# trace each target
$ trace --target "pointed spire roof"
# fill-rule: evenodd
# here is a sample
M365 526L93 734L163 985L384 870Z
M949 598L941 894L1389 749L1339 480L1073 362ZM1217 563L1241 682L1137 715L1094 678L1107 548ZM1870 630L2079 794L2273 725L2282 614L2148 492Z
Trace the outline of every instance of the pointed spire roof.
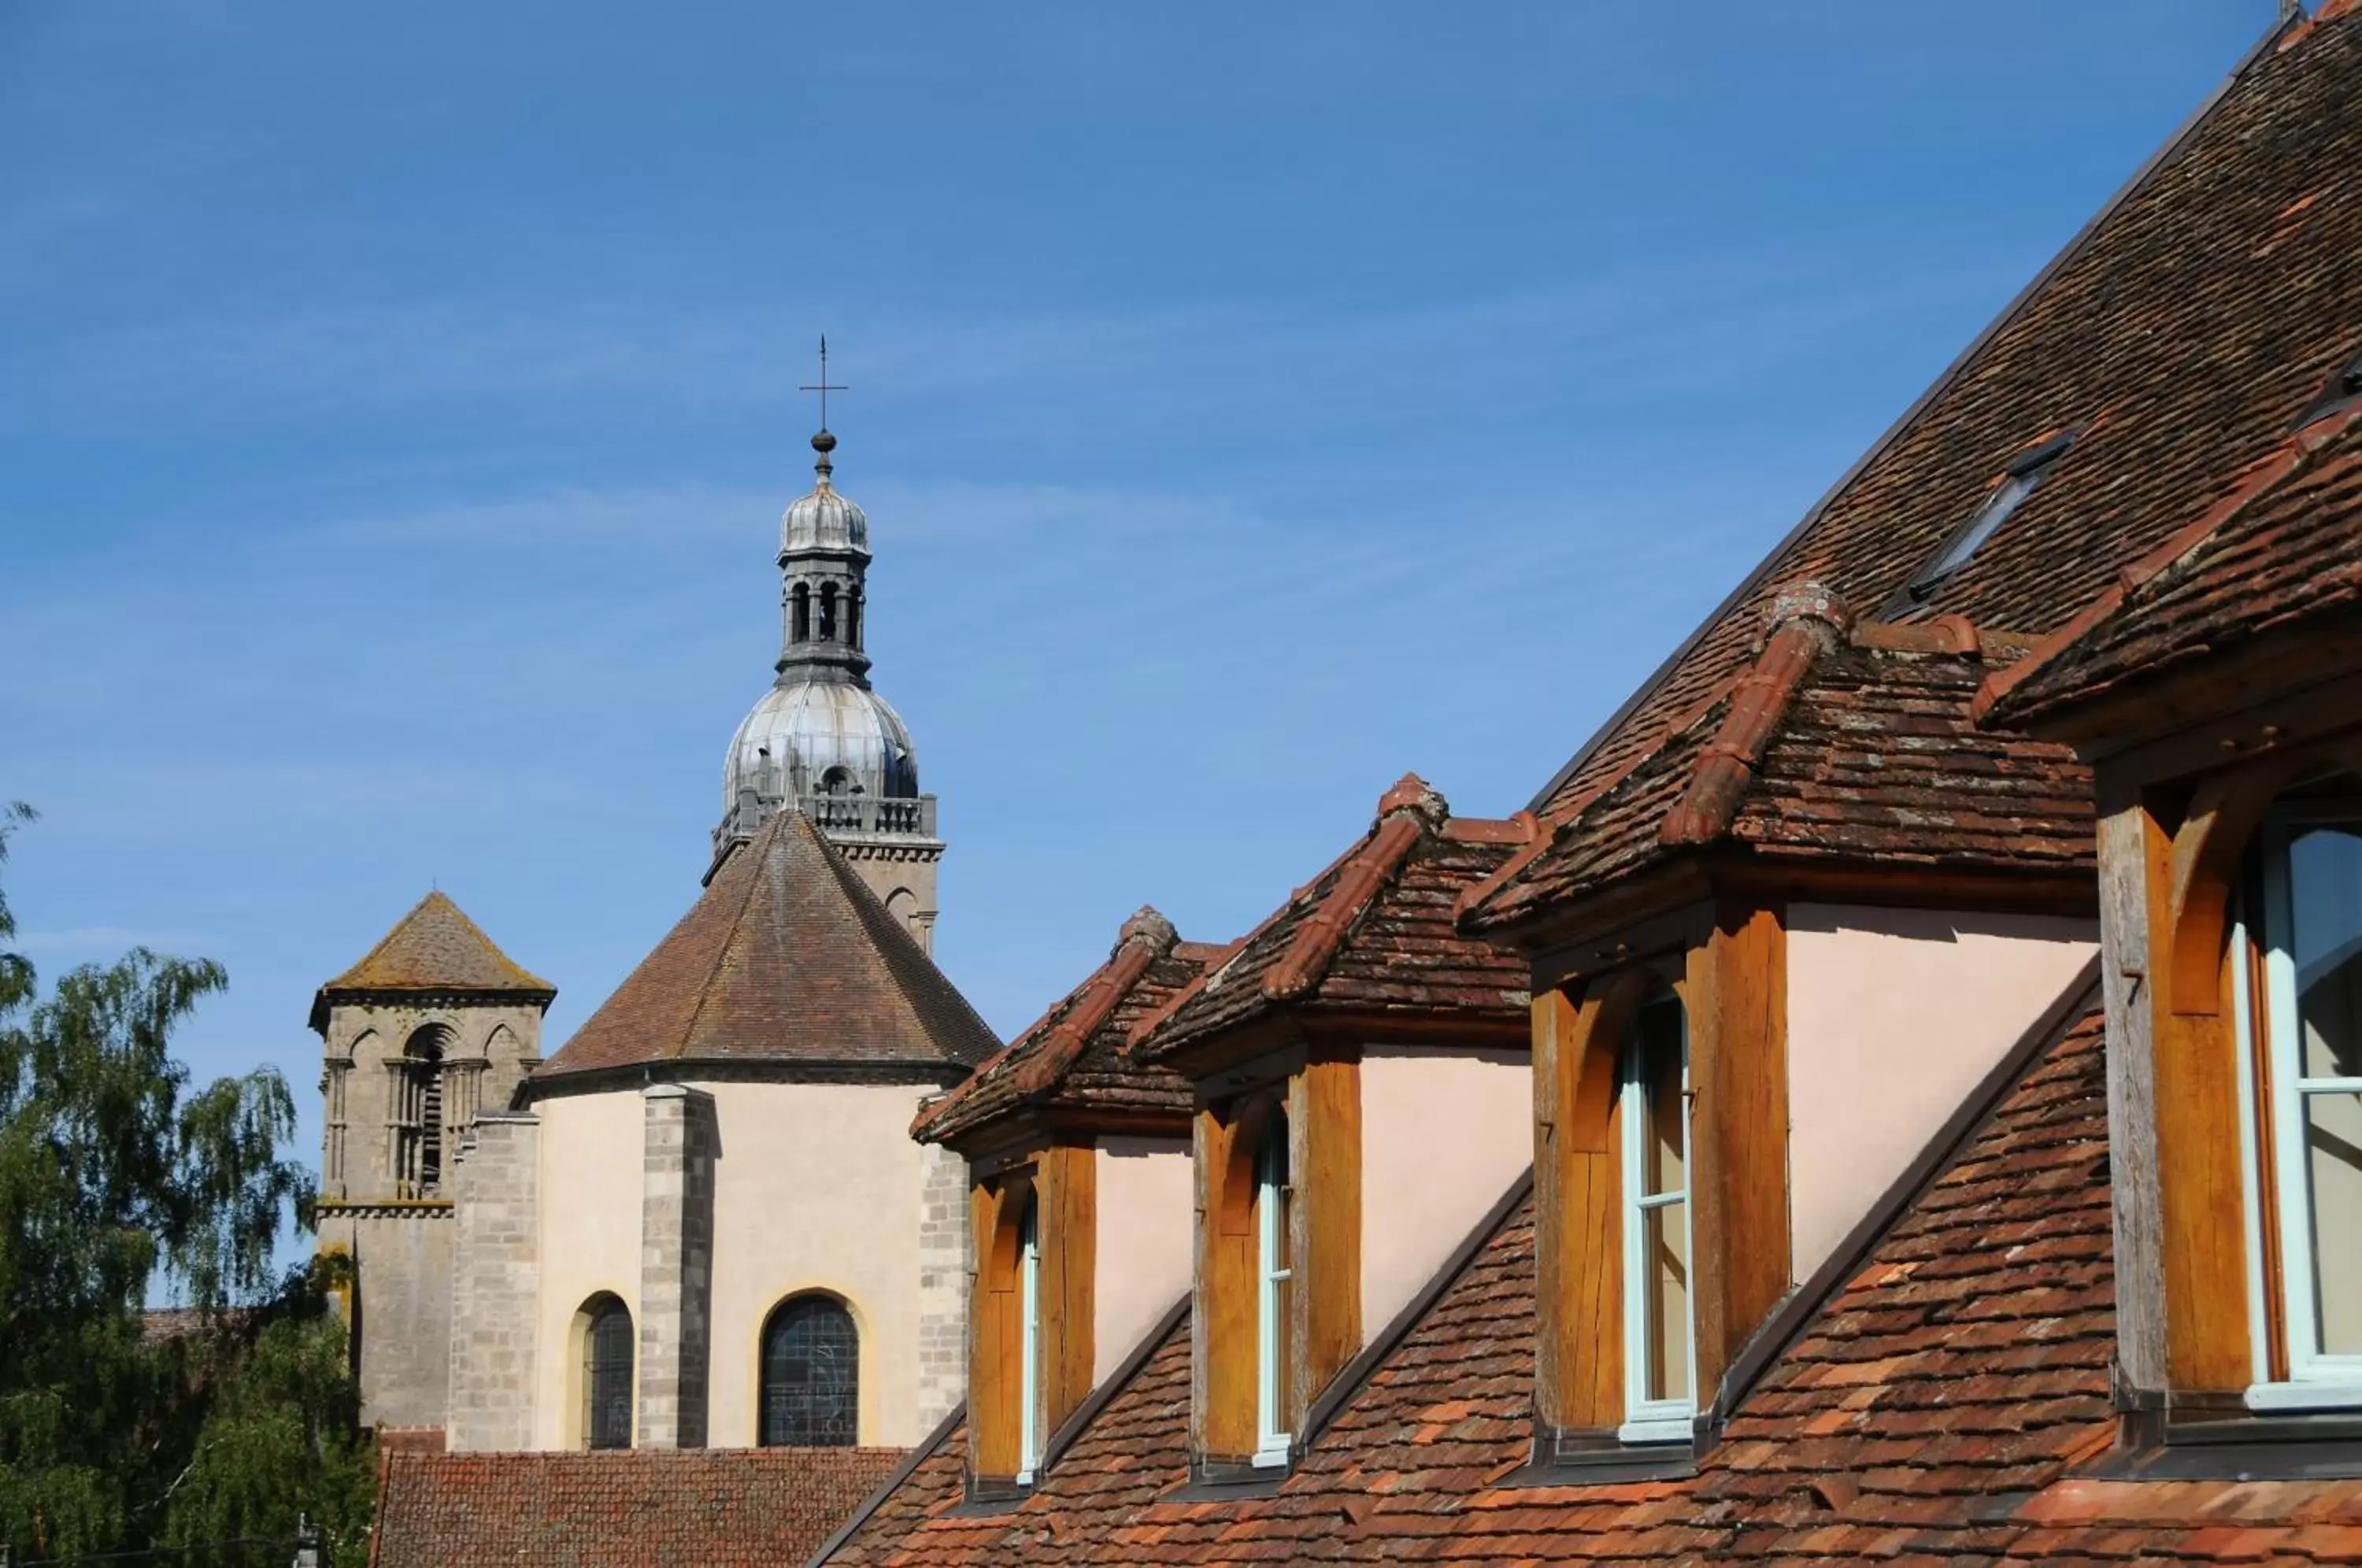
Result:
M794 1069L914 1068L965 1074L999 1047L991 1031L903 927L801 812L790 810L778 812L751 842L727 858L687 914L559 1051L534 1074L531 1084L545 1087L569 1075L679 1062L774 1065L791 1077Z
M556 996L555 987L514 963L439 889L423 898L358 962L319 988L312 1011L311 1027L325 1028L326 1010L333 999L387 993L511 992L546 1004Z

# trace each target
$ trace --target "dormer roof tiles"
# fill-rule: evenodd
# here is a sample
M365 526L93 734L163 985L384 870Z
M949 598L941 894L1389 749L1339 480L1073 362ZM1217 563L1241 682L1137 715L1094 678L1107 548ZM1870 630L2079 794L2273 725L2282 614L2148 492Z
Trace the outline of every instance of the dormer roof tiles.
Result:
M2311 619L2362 604L2362 405L2340 411L2291 437L2219 501L2146 557L2125 567L2110 587L2014 667L1991 676L1979 701L1980 715L1995 725L2027 722L2075 701L2111 692Z
M1413 1014L1450 1016L1475 1024L1513 1019L1522 1028L1528 1001L1528 974L1522 959L1454 926L1454 903L1463 891L1501 866L1531 832L1530 823L1452 818L1442 799L1415 775L1407 775L1383 795L1370 830L1310 882L1297 889L1222 962L1210 966L1165 1013L1141 1025L1134 1049L1144 1061L1164 1061L1183 1046L1278 1009L1348 1014L1365 1019Z
M1189 1085L1168 1069L1135 1060L1128 1039L1138 1023L1161 1009L1229 949L1179 940L1170 922L1152 908L1144 908L1126 922L1107 961L1006 1047L985 1061L967 1082L922 1110L913 1124L912 1135L929 1143L965 1138L1021 1110L1037 1108L1186 1120L1192 1107Z
M2072 243L1542 792L1534 808L1551 830L1550 845L1482 897L1470 918L1484 928L1526 917L1572 878L1558 863L1612 854L1590 842L1624 830L1584 805L1664 745L1676 718L1711 699L1756 657L1768 608L1786 586L1810 579L1858 606L1883 606L1959 527L2029 445L2065 429L2079 432L2073 446L1995 534L1911 616L1957 615L2038 635L2055 630L2109 587L2121 565L2156 547L2278 447L2329 375L2362 348L2362 118L2350 112L2362 70L2362 17L2331 6L2309 22L2284 18L2214 99Z

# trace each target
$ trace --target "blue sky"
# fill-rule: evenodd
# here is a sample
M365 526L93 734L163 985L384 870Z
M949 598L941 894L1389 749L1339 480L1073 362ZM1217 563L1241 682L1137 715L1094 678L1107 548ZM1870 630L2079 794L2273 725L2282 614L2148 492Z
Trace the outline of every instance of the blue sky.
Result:
M1013 1032L1096 962L1143 900L1204 939L1236 935L1360 831L1384 786L1417 767L1466 812L1513 811L2211 88L2271 20L2271 0L1976 0L1976 4L1049 6L67 5L0 0L0 792L42 809L6 872L29 954L50 973L139 942L224 960L233 981L184 1037L202 1073L280 1063L317 1135L308 998L435 882L559 990L552 1050L694 899L729 733L770 679L778 513L809 483L811 342L825 327L836 350L838 481L872 516L875 679L911 725L949 835L938 957L998 1029Z

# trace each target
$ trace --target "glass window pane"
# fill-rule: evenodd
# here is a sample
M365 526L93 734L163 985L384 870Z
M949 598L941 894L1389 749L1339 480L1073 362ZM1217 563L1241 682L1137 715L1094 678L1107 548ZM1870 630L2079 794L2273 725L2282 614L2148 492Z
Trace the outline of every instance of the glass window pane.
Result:
M1648 1335L1647 1397L1651 1399L1677 1400L1689 1398L1689 1242L1685 1203L1675 1202L1642 1211L1648 1275L1647 1288Z
M1679 1004L1669 1000L1644 1008L1634 1021L1634 1035L1647 1120L1641 1152L1641 1197L1683 1192L1686 1179L1685 1116L1683 1025Z
M632 1446L634 1386L633 1364L635 1346L630 1313L621 1303L611 1298L596 1309L586 1337L586 1441L591 1449L621 1449Z
M2311 1190L2314 1281L2321 1341L2316 1353L2332 1355L2362 1355L2362 1094L2324 1093L2305 1096L2306 1162Z
M2301 1039L2301 1072L2309 1078L2362 1076L2362 828L2341 824L2306 826L2290 836L2289 882L2293 925L2290 945L2295 966Z
M786 1303L773 1316L764 1334L762 1441L766 1445L805 1446L851 1446L858 1441L857 1336L848 1310L838 1302L825 1297L806 1297Z

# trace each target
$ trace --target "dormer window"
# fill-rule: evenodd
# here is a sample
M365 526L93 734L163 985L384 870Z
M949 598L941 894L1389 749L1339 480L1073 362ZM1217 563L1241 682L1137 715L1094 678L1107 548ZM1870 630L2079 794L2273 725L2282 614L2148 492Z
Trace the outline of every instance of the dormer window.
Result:
M2244 908L2254 920L2233 926L2233 1010L2244 1064L2240 1082L2248 1228L2250 1333L2256 1378L2246 1401L2257 1408L2362 1403L2362 797L2285 800L2266 820Z
M1294 1275L1289 1219L1292 1193L1287 1121L1284 1111L1273 1114L1257 1154L1254 1198L1258 1274L1256 1388L1257 1445L1253 1463L1267 1466L1286 1463L1292 1437L1292 1424L1286 1413L1289 1386L1288 1328Z
M1042 1406L1042 1370L1043 1342L1040 1218L1038 1197L1029 1189L1019 1227L1018 1241L1019 1295L1021 1327L1020 1393L1021 1406L1020 1468L1016 1479L1021 1484L1031 1484L1043 1454Z
M1925 603L1962 568L2049 474L2072 444L2072 434L2061 434L2024 453L2007 466L2001 480L1970 518L1910 580L1903 595L1908 604Z
M1054 1463L1052 1438L1091 1388L1096 1341L1097 1166L1091 1145L1053 1144L1024 1160L975 1174L969 1196L975 1268L970 1296L968 1393L971 1482L988 1494L1007 1495L1034 1481L1045 1464Z
M1627 1443L1687 1439L1694 1409L1691 1292L1687 1042L1681 1003L1667 991L1635 1011L1625 1043L1618 1108L1624 1169L1626 1418L1617 1434Z

